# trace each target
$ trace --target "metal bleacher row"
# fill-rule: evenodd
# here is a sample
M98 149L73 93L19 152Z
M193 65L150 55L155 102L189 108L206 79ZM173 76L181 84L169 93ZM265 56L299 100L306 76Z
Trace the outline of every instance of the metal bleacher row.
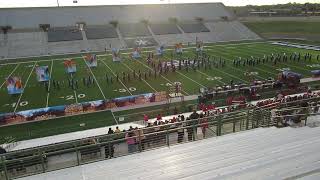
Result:
M151 35L145 24L141 23L133 23L129 24L119 24L119 29L123 37L136 37L145 36L149 36Z
M206 32L210 32L210 30L202 23L198 23L192 22L194 23L180 23L178 24L185 33L197 33Z
M52 42L67 41L72 41L81 40L83 39L82 36L81 32L77 29L73 27L60 27L56 28L50 28L47 33L48 35L48 42Z
M173 179L273 179L300 178L319 179L320 176L319 171L320 154L318 152L320 145L319 135L320 135L319 127L315 128L304 127L302 128L260 128L249 131L239 133L215 138L211 138L200 141L155 150L123 157L112 159L108 161L102 161L52 172L22 178L22 180L59 179L75 179L79 180L92 179L99 180L106 179L164 179L168 180Z
M112 25L104 25L100 26L86 26L85 29L86 36L88 40L91 39L96 39L113 38L118 38L118 35L115 29Z
M113 47L120 48L133 48L139 46L143 46L173 45L180 42L185 44L190 43L195 43L196 39L206 42L231 41L254 39L259 39L259 37L242 24L236 21L228 21L206 22L202 23L189 21L191 22L167 23L156 23L150 22L149 24L141 23L121 23L115 28L112 24L102 25L89 25L84 27L83 32L75 27L52 27L48 29L48 32L44 32L39 29L33 29L26 31L22 30L18 32L13 31L0 35L1 41L0 48L1 58L8 58L45 55L76 53L87 51L103 51L107 48Z
M180 34L182 33L175 24L171 23L153 23L149 25L152 31L155 35L159 35L172 34Z

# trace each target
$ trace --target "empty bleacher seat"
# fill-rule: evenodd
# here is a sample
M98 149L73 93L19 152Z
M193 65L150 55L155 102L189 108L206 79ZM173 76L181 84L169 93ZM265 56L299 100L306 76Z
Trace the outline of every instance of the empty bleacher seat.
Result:
M171 24L167 23L169 24L150 24L150 27L154 34L156 35L173 34L179 34L181 33L177 26L175 24Z
M205 32L209 32L211 31L207 28L206 27L204 24L200 23L179 23L179 25L185 33L196 33Z
M118 36L116 31L114 27L110 25L104 25L102 26L87 26L85 29L86 35L88 40L89 39L96 39L113 38L117 38Z
M119 24L119 29L121 33L124 37L130 37L145 36L149 36L151 35L148 29L145 24L141 23L133 23L129 24Z
M48 42L52 42L67 41L83 40L82 36L81 32L77 29L73 27L58 27L60 28L55 28L49 29L48 34Z

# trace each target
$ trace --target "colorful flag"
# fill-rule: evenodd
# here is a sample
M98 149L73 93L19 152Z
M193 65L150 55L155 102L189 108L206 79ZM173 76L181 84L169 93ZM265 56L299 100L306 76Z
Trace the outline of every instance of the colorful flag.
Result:
M87 54L84 58L88 67L97 67L97 56L94 54Z
M67 73L75 73L76 71L76 62L74 60L70 59L66 59L65 61L64 59L64 66Z
M7 86L8 94L19 94L23 93L24 89L22 82L21 77L17 77L15 76L11 77L11 76L7 78L6 81Z
M119 56L121 56L120 51L119 49L114 48L112 49L112 53L113 61L116 62L121 61L121 57Z
M50 79L49 71L48 66L38 66L35 68L36 76L37 74L37 79L40 83L41 82L49 81Z

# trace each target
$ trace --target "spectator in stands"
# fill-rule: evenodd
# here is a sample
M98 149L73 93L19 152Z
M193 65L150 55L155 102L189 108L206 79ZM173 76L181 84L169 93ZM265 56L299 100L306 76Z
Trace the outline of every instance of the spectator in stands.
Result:
M193 113L188 117L192 120L200 119L199 118L199 114L194 110ZM195 134L197 134L197 121L192 121L192 124L190 124L195 126L195 130L194 128L195 131Z
M178 143L179 143L183 142L184 136L184 123L182 120L181 123L179 123L177 128L179 128L177 132L178 134L178 141L177 139Z
M161 121L162 119L161 113L160 115L159 113L156 117L157 122L158 121Z
M133 131L128 131L130 132L127 132L125 136L126 142L128 146L128 153L132 153L136 151L136 144L135 140L134 133Z
M111 142L109 145L105 146L105 157L108 158L112 158L114 155L114 142ZM110 128L109 127L108 133L109 135L114 134L114 131ZM114 139L118 139L114 136L109 136L108 139L109 137L109 141L113 141Z
M206 130L208 127L208 121L207 117L205 117L201 114L200 113L200 118L202 119L200 119L202 134L203 134L203 138L207 137L206 136Z
M188 117L191 119L198 119L199 117L199 115L194 109L193 113Z
M134 130L132 126L130 126L129 128L129 132L130 131Z
M8 152L4 149L4 148L0 146L0 154L4 154Z
M183 121L181 122L185 121L185 119L184 115L181 115L180 117L180 121Z
M120 133L121 132L118 126L116 126L116 128L114 132L115 133Z
M113 134L115 132L110 128L109 127L108 134Z
M145 148L145 142L146 144L145 140L145 136L143 130L141 129L136 128L134 132L136 137L136 143L139 147L139 144L141 144L141 150L144 150Z
M186 127L187 125L187 129L188 141L192 141L193 131L193 127L192 126L193 124L191 120L190 122L190 118L185 119L187 120Z
M149 120L149 118L147 114L144 114L144 124L147 125Z

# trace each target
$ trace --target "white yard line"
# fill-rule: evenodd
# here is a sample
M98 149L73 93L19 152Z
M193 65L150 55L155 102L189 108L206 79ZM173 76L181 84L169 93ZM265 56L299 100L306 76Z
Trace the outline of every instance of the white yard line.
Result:
M49 101L50 92L51 80L52 74L53 64L53 60L51 61L50 74L49 76L50 80L49 78L48 90L46 102L46 107L48 107Z
M74 94L76 103L78 104L78 99L76 91L74 89Z
M136 62L139 62L141 64L154 72L156 72L154 70L145 64L139 61ZM161 77L167 81L172 84L174 84L174 83L162 75L160 75ZM189 93L183 90L182 89L183 93L185 93L187 95L191 95Z
M142 81L143 81L155 92L159 92L149 84L146 80L142 79ZM131 72L134 72L134 70L130 68L127 64L121 62L121 64L125 65L130 71L131 69ZM137 73L134 74L139 75Z
M24 93L27 86L29 80L32 74L37 63L34 63L33 67L31 71L32 72L30 72L25 84L23 93L21 93L19 98L14 109L14 113L15 113L20 103L22 97Z
M114 76L115 78L116 76L116 75L114 71L104 62L104 60L99 60L101 61L102 61L102 62L111 72ZM123 82L119 79L119 81L127 91L127 93L128 91L130 95L133 95L131 92Z
M198 70L196 71L210 78L211 78L213 77L201 71ZM226 84L222 81L217 79L217 81L223 84Z
M199 83L196 81L190 78L182 73L178 71L176 71L177 73L183 76L193 82L204 88L206 88L206 86L205 86L200 83Z
M7 77L8 78L14 73L20 64L21 63L17 64L16 66L12 71ZM1 89L6 82L6 80L1 84L0 89Z
M249 81L242 79L229 73L227 73L222 71L221 72L218 68L214 69L222 73L232 77L239 80L249 83Z
M106 97L101 88L98 81L97 80L94 74L91 69L87 64L85 61L84 57L82 57L83 61L84 61L85 65L87 65L88 68L93 76L93 77L95 80L97 85L100 90L100 91L103 96L103 97L105 101Z
M117 125L119 124L112 110L111 111L112 115Z

